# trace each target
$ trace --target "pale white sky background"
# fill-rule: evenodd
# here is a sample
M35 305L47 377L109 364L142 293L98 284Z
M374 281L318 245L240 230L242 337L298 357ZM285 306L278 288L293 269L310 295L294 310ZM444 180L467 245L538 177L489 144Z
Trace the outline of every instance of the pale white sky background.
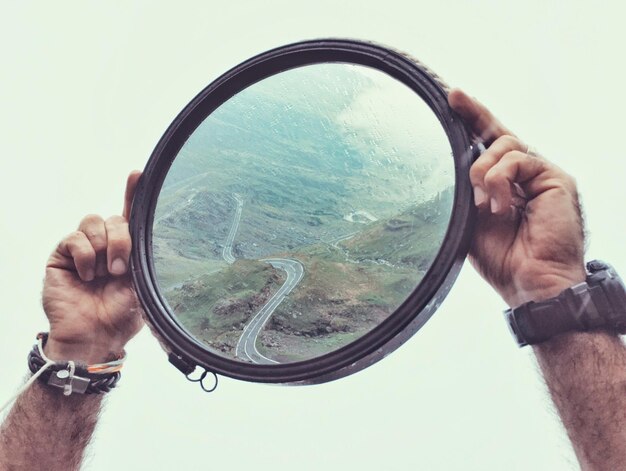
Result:
M126 172L143 167L163 131L188 100L222 72L255 53L296 40L332 36L372 39L411 52L453 84L481 98L515 131L578 178L590 234L588 257L605 258L626 276L624 201L626 197L622 110L626 107L623 18L626 12L622 2L490 1L295 1L192 2L3 2L0 17L0 127L2 156L0 274L0 351L3 361L0 397L9 397L24 378L27 354L36 332L47 327L39 302L44 263L51 249L89 211L110 215L120 211ZM117 469L185 470L222 469L290 470L347 469L370 470L576 470L575 460L546 395L530 350L517 350L501 317L504 303L466 266L443 306L415 337L385 360L349 378L313 387L266 386L223 379L216 393L207 396L171 366L146 329L128 348L129 358L119 390L111 394L86 469L93 471Z

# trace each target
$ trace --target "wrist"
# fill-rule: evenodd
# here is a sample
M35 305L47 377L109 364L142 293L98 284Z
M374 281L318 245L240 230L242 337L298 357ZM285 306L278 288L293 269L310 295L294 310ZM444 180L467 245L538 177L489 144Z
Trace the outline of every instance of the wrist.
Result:
M539 294L533 293L534 298L530 301L506 310L504 314L509 327L519 346L538 344L569 332L585 332L605 329L611 332L622 334L626 333L626 313L624 309L626 302L626 287L612 266L599 260L593 260L587 264L588 275L582 281L563 289L559 294L541 300L542 294L546 296L572 281L576 281L576 277L570 278Z
M123 345L118 345L114 342L98 341L66 341L55 338L51 332L44 348L44 353L51 359L57 361L78 361L87 364L104 363L112 360L118 358L123 349Z
M586 277L586 272L583 265L566 273L549 273L535 276L526 282L522 281L514 284L508 292L502 294L506 303L512 308L514 308L531 301L543 301L557 296L566 289L585 281Z
M76 349L74 344L70 349L54 339L45 353L48 346L49 334L41 331L37 336L38 341L31 350L28 356L28 366L33 375L26 386L36 380L55 388L62 388L65 397L74 393L83 394L100 394L108 392L115 387L120 378L120 372L126 358L125 352L111 361L101 361L102 353L95 351L92 347L88 353L83 349ZM62 360L58 358L66 356L74 359ZM57 358L50 358L49 355L55 355Z

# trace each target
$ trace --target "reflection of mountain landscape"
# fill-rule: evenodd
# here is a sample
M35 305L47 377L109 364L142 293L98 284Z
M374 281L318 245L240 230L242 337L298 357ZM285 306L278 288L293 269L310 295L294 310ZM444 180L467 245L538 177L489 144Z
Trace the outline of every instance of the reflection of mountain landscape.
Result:
M194 133L182 149L165 182L156 211L153 244L157 274L170 305L183 325L197 338L226 356L233 356L245 326L285 283L285 273L260 259L277 257L296 260L304 265L304 277L278 305L261 332L257 344L260 354L279 362L297 361L334 350L371 329L394 310L417 284L432 261L445 232L452 202L452 180L435 194L426 195L418 182L429 178L432 166L411 164L411 158L388 149L368 155L354 145L356 132L336 122L365 87L371 87L371 78L348 69L327 71L321 66L320 72L294 71L254 85L214 112ZM450 151L444 137L443 158L449 158ZM294 100L293 87L303 91Z

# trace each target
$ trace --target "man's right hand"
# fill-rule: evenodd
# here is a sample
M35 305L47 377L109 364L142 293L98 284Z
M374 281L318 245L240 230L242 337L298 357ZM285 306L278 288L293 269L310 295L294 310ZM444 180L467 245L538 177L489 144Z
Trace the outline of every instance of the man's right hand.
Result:
M583 224L579 206L576 185L571 177L555 165L534 153L505 127L479 102L457 89L449 92L449 103L473 132L480 137L488 148L471 167L470 178L474 191L475 203L479 210L477 225L470 253L470 260L478 271L499 293L510 307L515 307L532 300L543 300L557 295L566 288L585 280Z
M123 214L103 220L100 216L90 215L82 220L77 230L61 241L48 260L43 292L43 306L50 323L49 338L45 349L47 356L54 360L79 360L89 364L109 361L123 350L125 343L139 331L143 324L139 305L128 270L131 245L128 223L134 192L141 173L133 172L128 176Z

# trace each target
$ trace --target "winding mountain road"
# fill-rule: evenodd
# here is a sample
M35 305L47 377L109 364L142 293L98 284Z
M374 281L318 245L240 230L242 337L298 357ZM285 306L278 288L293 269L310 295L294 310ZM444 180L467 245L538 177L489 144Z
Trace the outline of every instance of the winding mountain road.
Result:
M282 286L245 326L237 345L235 353L237 357L259 364L275 364L279 362L266 357L259 352L256 347L257 337L275 310L289 293L294 289L301 280L304 274L304 268L301 262L293 259L275 258L261 260L269 263L275 268L282 270L287 273L287 278Z
M222 253L222 255L225 261L230 264L234 263L236 259L235 258L232 252L234 240L240 223L243 205L243 201L239 195L235 193L231 196L235 199L237 205L233 221L225 244Z
M281 287L269 300L250 320L243 330L236 347L235 354L239 358L259 364L274 364L278 362L262 355L256 348L256 342L259 334L275 310L297 285L304 276L304 267L301 262L293 259L277 258L259 260L271 264L274 268L282 270L287 274L287 278ZM233 264L236 260L232 252L234 240L239 227L244 200L235 192L232 196L237 205L229 233L222 251L222 257L229 264Z

